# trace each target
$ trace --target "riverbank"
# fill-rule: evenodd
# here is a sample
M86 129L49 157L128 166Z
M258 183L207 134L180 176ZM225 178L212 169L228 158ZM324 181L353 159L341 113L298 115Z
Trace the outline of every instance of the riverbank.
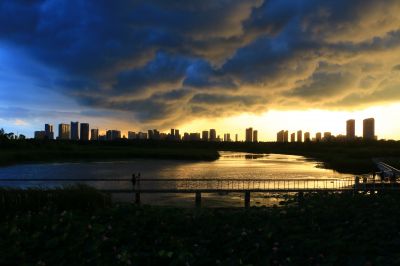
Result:
M274 142L264 143L236 143L235 145L219 143L218 150L235 151L257 153L273 153L293 155L300 155L320 162L320 167L334 170L340 173L361 174L366 174L371 173L377 170L373 162L373 158L379 158L383 161L395 167L400 168L400 141L374 141L370 142L357 141L353 142L323 142L315 143L311 142L299 143L278 143Z
M0 220L0 265L184 265L398 265L400 262L398 225L400 221L400 196L396 194L371 195L331 194L306 194L301 205L289 199L278 208L270 208L190 209L127 205L116 205L100 204L99 196L91 203L90 197L84 198L81 191L76 197L81 199L81 204L60 205L64 201L42 201L40 206L17 205L14 210L3 211ZM74 191L69 191L68 195L74 195Z
M88 142L56 141L45 141L41 142L37 141L18 141L4 145L0 148L0 166L24 163L60 162L81 161L94 161L99 160L103 161L119 159L145 158L158 159L200 160L207 161L219 159L219 155L216 149L196 147L185 145L175 145L171 142L170 146L155 142L140 143L120 142L96 142L92 143Z
M107 160L140 158L163 159L202 160L210 161L218 159L219 155L218 151L230 151L256 153L272 153L304 156L310 159L320 162L320 167L334 170L341 173L356 174L364 174L371 173L376 170L372 159L379 158L395 167L400 168L400 141L379 141L365 142L361 141L349 142L325 142L287 143L265 142L254 143L238 142L205 142L199 141L187 142L140 140L129 140L93 142L61 141L13 140L0 143L0 165L37 162L91 161L96 160Z

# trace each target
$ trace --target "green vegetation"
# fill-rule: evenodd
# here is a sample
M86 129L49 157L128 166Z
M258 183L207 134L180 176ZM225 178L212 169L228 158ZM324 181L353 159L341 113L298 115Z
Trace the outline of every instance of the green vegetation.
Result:
M373 141L369 142L359 141L354 142L345 142L293 143L277 143L273 142L267 143L244 143L228 144L222 143L218 144L218 150L235 151L243 151L255 153L275 153L297 155L301 155L321 162L321 167L335 170L339 172L359 174L370 173L376 170L372 158L379 158L395 167L400 168L400 141Z
M74 186L59 188L48 189L32 188L27 189L7 188L0 188L0 213L7 214L16 213L22 211L38 211L42 210L44 206L51 209L61 211L66 209L73 210L71 209L86 211L103 208L111 206L111 198L109 194L101 193L96 189L83 185L74 185Z
M181 209L177 208L124 205L111 206L98 204L98 199L93 200L98 208L87 208L89 199L83 199L80 192L81 205L74 204L66 205L61 201L41 202L41 208L34 204L15 210L2 211L0 222L0 265L400 265L400 253L398 248L400 241L398 226L400 219L400 195L396 194L366 195L336 194L306 194L300 206L290 198L278 208L222 209ZM75 191L69 191L70 197L74 195Z
M178 143L155 141L129 141L125 140L109 142L85 142L63 141L48 141L26 140L9 140L0 144L0 165L5 165L18 163L33 162L65 161L100 160L126 159L135 158L173 159L192 160L215 160L219 158L218 150L190 145L190 143Z

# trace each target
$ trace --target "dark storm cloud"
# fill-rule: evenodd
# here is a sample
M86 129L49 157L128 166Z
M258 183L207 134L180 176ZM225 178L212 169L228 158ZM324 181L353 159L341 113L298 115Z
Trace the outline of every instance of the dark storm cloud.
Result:
M166 1L51 0L33 1L5 0L0 2L0 43L11 46L58 73L54 80L42 74L52 88L76 99L78 103L94 108L127 112L140 121L163 124L168 123L181 123L194 117L215 115L220 116L243 112L259 112L282 106L299 108L308 107L311 103L321 108L333 108L334 102L339 106L362 106L371 102L371 98L384 100L399 88L400 81L396 74L400 60L400 1L348 0L253 0L249 1L229 0L217 1L213 0L191 1L182 0Z

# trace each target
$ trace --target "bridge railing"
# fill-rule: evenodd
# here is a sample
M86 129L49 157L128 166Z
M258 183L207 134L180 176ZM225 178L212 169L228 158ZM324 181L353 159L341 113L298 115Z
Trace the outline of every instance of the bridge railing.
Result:
M230 191L257 190L261 191L265 190L268 191L275 190L279 191L294 190L339 190L352 189L354 186L354 179L347 179L142 179L136 183L135 190L147 190L151 189L166 190L170 190L174 189L179 190L213 190Z

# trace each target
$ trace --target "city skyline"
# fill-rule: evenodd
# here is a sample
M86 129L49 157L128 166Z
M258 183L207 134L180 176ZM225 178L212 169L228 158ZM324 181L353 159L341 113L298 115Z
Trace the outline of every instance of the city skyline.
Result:
M231 133L223 133L223 136L218 134L216 129L203 130L200 132L182 132L181 134L179 129L175 128L171 128L169 132L163 132L157 129L148 129L147 132L128 130L125 135L120 129L113 129L105 130L103 135L98 128L90 128L90 124L71 121L70 124L62 123L58 124L58 135L56 138L52 124L44 124L44 130L34 131L34 138L37 139L77 140L81 140L85 141L92 140L102 140L131 139L177 140L192 141L200 140L207 141L217 141L230 142L234 141L255 142L262 142L259 138L258 130L251 127L245 129L244 139L239 139L238 134L234 134L235 138L231 138ZM316 132L314 137L309 131L304 131L300 129L294 132L290 132L284 129L276 133L276 142L312 142L336 140L341 141L368 140L379 140L375 130L375 118L366 118L362 120L362 136L356 135L356 119L349 119L345 121L345 134L340 133L336 135L329 131L320 132Z
M85 121L100 128L119 128L126 132L131 128L167 130L172 127L199 132L205 128L213 128L243 137L243 132L233 130L251 126L266 134L260 135L259 140L273 140L277 131L284 127L283 122L297 128L307 128L311 135L322 130L322 121L327 131L337 134L343 130L342 120L352 117L357 120L372 116L376 118L380 138L400 140L400 125L397 121L397 115L400 111L400 52L399 1L323 1L263 1L194 1L187 3L134 1L114 6L112 2L85 1L84 6L80 0L67 1L62 5L45 1L7 1L0 7L0 63L0 126L6 130L30 136L38 124L56 123L67 117L73 121Z

